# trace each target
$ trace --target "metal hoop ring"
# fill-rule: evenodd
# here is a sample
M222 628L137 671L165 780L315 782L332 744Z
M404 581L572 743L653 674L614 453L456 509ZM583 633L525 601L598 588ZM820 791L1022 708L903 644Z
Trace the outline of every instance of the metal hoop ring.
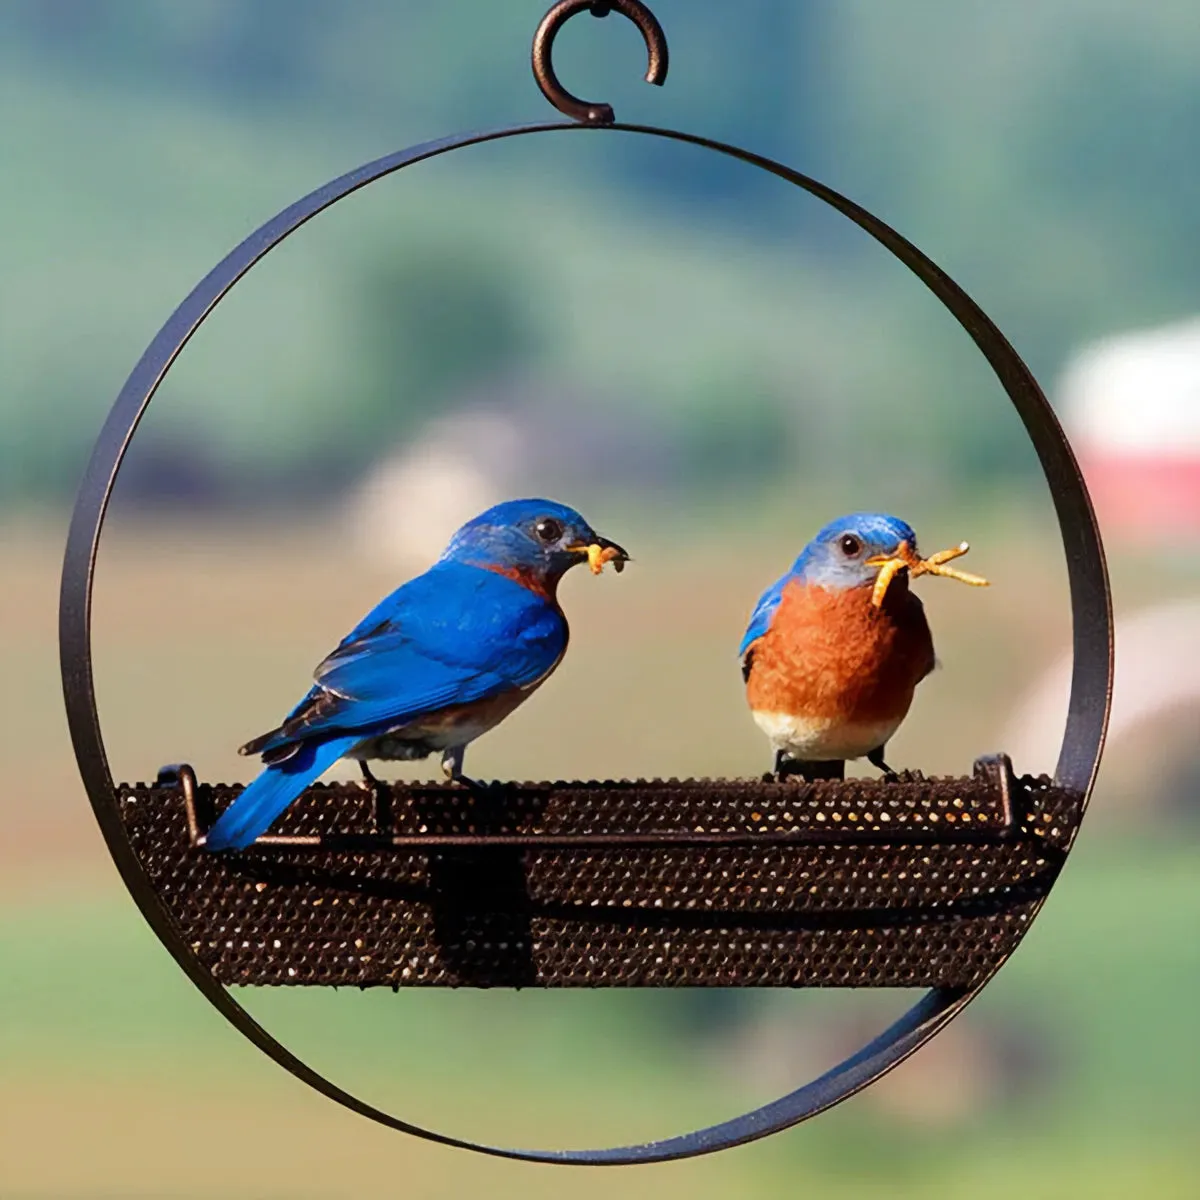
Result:
M777 162L732 145L669 129L639 125L555 123L516 126L433 141L378 159L336 179L289 206L244 240L196 286L158 333L126 381L97 439L73 512L61 582L59 635L62 679L69 726L81 775L103 834L123 880L148 923L197 988L242 1035L294 1076L346 1108L391 1128L444 1144L519 1160L588 1165L646 1163L694 1156L753 1141L816 1115L867 1086L925 1044L980 992L994 972L969 989L934 989L874 1041L825 1075L756 1111L701 1130L659 1141L599 1150L522 1150L483 1145L415 1126L369 1104L322 1076L275 1039L216 981L177 932L128 839L121 820L96 708L91 641L92 587L102 525L119 469L139 422L167 370L214 307L256 263L318 213L370 183L416 163L477 144L548 132L607 129L694 145L760 168L814 195L849 218L905 264L948 309L986 357L1019 414L1036 449L1053 496L1069 571L1074 657L1068 718L1055 781L1080 793L1085 805L1095 778L1107 726L1112 684L1112 615L1105 559L1088 493L1065 435L1031 373L991 320L949 276L889 226L832 189Z

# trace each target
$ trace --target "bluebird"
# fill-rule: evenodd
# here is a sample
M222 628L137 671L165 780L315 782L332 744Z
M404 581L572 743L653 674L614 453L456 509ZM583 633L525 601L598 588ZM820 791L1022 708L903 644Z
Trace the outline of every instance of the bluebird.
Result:
M544 499L522 499L499 504L459 528L433 568L402 585L371 611L315 670L315 685L279 726L241 747L243 755L261 755L265 767L210 829L205 842L211 850L242 849L263 834L308 785L342 757L358 760L366 785L378 787L367 760L415 760L441 751L443 770L450 779L461 779L465 746L504 720L548 678L565 656L569 627L555 595L560 578L574 565L586 561L595 575L609 562L620 572L629 555L618 545L596 534L576 510Z
M921 559L912 527L896 517L879 513L855 513L835 520L820 530L787 572L760 596L739 649L748 703L755 721L771 742L778 774L799 773L814 777L829 774L828 764L863 757L891 776L884 756L887 743L908 713L917 684L935 668L933 642L921 600L909 589L911 579L923 574L942 575L975 586L986 586L988 581L944 565L968 551L967 542Z

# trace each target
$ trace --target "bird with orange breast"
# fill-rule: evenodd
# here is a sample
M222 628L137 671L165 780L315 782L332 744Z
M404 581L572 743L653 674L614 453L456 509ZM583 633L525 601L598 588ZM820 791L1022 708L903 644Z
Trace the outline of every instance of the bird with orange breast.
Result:
M887 744L909 711L917 684L936 666L932 638L921 600L909 589L912 578L925 574L954 578L972 586L986 586L988 581L944 565L968 551L968 543L921 558L913 528L893 515L860 512L837 519L820 530L788 571L760 596L739 649L749 708L775 751L775 772L815 778L841 778L845 761L863 757L890 776L884 756Z

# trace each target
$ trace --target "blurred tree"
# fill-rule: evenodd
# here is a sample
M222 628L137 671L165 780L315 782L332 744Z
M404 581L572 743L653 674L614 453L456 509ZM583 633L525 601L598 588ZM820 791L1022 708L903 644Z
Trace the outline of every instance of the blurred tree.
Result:
M360 439L357 451L378 454L381 431L398 434L449 408L466 393L518 372L541 349L546 329L529 300L534 290L519 262L506 260L495 248L427 244L372 269L355 291L361 296L361 314L357 325L368 381L352 430Z
M795 466L794 406L753 367L736 372L726 367L713 367L688 393L687 402L676 411L678 426L674 434L686 483L710 491L764 482Z
M608 95L623 116L648 116L716 135L789 160L872 206L941 262L987 306L1038 374L1048 379L1079 340L1195 308L1200 265L1194 227L1200 196L1200 158L1186 153L1190 131L1200 125L1200 27L1190 0L1152 0L1137 6L1054 0L998 5L819 3L815 0L655 0L672 45L671 84L649 104L629 57L641 52L628 21L572 22L560 41L562 77L583 94ZM0 283L0 486L8 493L67 489L94 423L73 421L93 381L76 379L52 327L75 319L96 344L69 351L94 378L126 367L126 330L100 303L87 308L88 263L129 260L122 308L131 310L156 279L170 298L194 276L172 274L179 263L211 263L207 239L187 250L178 229L228 205L204 232L227 242L263 204L328 173L330 140L402 141L479 123L546 113L522 60L541 7L472 0L192 0L6 0L0 13L9 115L0 131L7 176L23 181L0 200L12 229ZM503 149L531 209L575 170L572 196L587 189L600 245L618 229L633 258L646 231L670 252L663 211L693 210L677 254L710 258L713 281L754 276L722 240L724 226L774 252L786 227L830 273L797 282L801 302L819 291L830 329L850 329L857 309L872 304L879 333L861 359L885 359L905 337L911 280L880 296L866 257L879 254L847 224L820 219L775 181L710 155L626 137L576 156L552 138ZM370 271L359 322L370 429L446 407L460 393L538 351L523 278L511 265L453 245ZM710 477L769 470L789 442L787 416L762 388L730 374L701 390L679 433L694 472ZM972 477L1031 464L1019 426L966 418L934 340L917 331L909 394L933 397L896 434L939 446ZM291 431L237 414L230 426L247 458L296 461L329 434L321 411L329 375L360 399L359 379L332 364L343 334L296 355L322 404L298 402ZM842 366L826 392L841 397L847 421L890 420L888 379L858 388ZM654 361L648 342L628 371L665 396L674 389L672 365ZM66 224L81 226L66 286L51 270ZM319 297L302 290L314 324L333 325ZM587 337L576 327L560 358L580 353ZM734 333L748 358L763 352L751 333ZM112 132L137 124L135 152ZM44 281L40 308L30 300L39 269ZM165 137L141 116L162 111ZM132 188L146 213L126 212Z

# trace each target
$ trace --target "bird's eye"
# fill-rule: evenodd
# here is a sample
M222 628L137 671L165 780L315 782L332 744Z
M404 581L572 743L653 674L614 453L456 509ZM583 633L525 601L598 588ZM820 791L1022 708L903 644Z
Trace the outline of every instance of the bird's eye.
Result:
M844 555L848 557L854 557L859 554L862 548L862 544L859 538L852 534L846 534L841 537L839 544Z
M555 543L563 536L563 526L559 521L553 518L543 518L536 523L535 532L538 538L546 543Z

